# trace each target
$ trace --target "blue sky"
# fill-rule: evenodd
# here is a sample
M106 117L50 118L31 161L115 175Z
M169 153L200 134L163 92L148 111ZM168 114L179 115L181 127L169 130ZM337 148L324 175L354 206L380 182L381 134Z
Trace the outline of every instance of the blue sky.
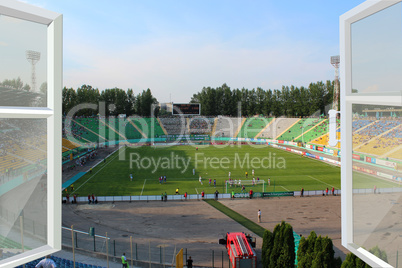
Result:
M264 1L128 1L91 1L63 1L29 0L26 2L63 14L64 24L64 86L76 88L86 83L100 89L116 87L124 89L132 88L137 94L148 87L160 102L188 102L193 94L199 91L205 86L217 87L226 82L231 88L250 88L276 89L284 85L307 86L311 82L333 79L334 70L330 63L330 56L339 55L339 16L364 1L360 0Z

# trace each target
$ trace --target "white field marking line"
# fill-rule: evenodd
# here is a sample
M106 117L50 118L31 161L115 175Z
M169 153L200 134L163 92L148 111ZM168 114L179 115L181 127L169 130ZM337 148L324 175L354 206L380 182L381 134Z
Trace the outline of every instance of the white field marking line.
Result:
M197 196L199 194L197 188L195 188L195 189L197 193Z
M142 196L144 188L145 188L146 180L145 178L144 182L140 196Z
M279 186L285 189L286 191L290 191L290 190L284 187L285 186Z
M124 147L120 147L118 148L104 158L105 159L107 159L116 152L122 148ZM89 167L93 169L94 168L98 165L102 163L104 160L100 160L99 162L94 165L95 166ZM91 170L89 169L85 172L89 172Z
M271 175L271 183L274 178L287 177L304 177L309 175L277 175L279 176L277 176L272 177Z
M306 175L309 177L315 180L327 185L331 187L336 188L334 186L324 182L318 179L313 177L314 176Z
M90 180L95 176L104 168L108 165L116 158L120 155L121 152L120 152L109 161L95 173L82 184L74 191L74 193L78 190ZM122 150L123 152L126 150Z

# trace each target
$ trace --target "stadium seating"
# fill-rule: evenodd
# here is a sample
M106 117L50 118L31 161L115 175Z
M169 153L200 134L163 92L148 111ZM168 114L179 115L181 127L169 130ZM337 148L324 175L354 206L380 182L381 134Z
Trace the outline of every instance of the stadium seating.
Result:
M163 125L169 135L185 134L189 134L188 131L188 129L187 120L182 120L182 118L180 117L161 117L159 118Z
M198 117L194 117L190 119L189 120L189 124L190 134L211 134L214 122L214 118Z
M95 117L83 117L79 118L75 118L72 122L71 131L74 136L77 140L81 140L84 142L96 142L100 139L105 139L105 137L100 135L99 128L99 119ZM108 132L107 130L106 133Z
M353 134L353 145L354 151L378 156L387 155L387 151L388 152L392 151L402 144L401 123L401 121L397 120L392 120L382 119L374 122L366 124L366 127L360 129Z
M21 174L23 171L16 171L27 166L38 163L46 158L46 134L41 123L36 124L32 124L32 121L28 121L19 119L6 119L1 120L0 131L2 132L0 136L0 176L5 175L7 170L13 174Z
M324 120L325 119L317 118L306 118L298 121L298 122L288 129L282 134L275 139L279 140L292 141L296 139L297 137L301 137L299 139L301 142L303 138L304 140L304 134L310 129Z
M292 125L300 119L296 118L275 118L271 124L260 133L261 134L257 136L257 138L268 139L274 139L285 130L292 126Z
M0 248L3 249L21 249L22 247L22 245L21 244L10 239L1 235L0 236ZM29 250L31 248L24 246L25 249Z
M327 133L321 136L322 137L317 138L310 142L312 144L320 145L325 146L329 146L329 134ZM341 134L339 129L338 129L336 134L337 136L337 140L340 140L341 138ZM339 148L340 148L340 141L339 141L336 147Z
M63 138L62 141L62 151L63 153L67 151L72 150L76 148L81 146L80 144L67 140L69 139Z
M368 125L374 122L374 120L370 119L359 119L357 120L353 120L352 126L352 130L353 134L354 132L358 131Z
M253 117L246 119L246 120L242 127L237 136L239 138L254 138L262 131L263 131L266 126L271 122L273 118L259 117Z
M134 117L129 119L145 136L146 138L150 138L154 137L156 138L160 136L165 134L160 124L156 118L146 118Z
M219 137L234 137L235 134L241 123L243 119L241 118L234 117L218 116L217 122L215 130L215 133L212 133L212 136Z

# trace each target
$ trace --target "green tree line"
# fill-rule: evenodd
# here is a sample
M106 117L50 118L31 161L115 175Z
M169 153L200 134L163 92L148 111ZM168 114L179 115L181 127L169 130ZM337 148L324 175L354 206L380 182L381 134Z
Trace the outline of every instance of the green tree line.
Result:
M5 86L11 87L18 90L30 91L31 89L31 87L27 84L24 85L24 84L20 77L19 77L15 79L4 79L3 82L0 83L0 85Z
M332 238L318 236L313 230L307 238L301 236L297 253L297 265L295 265L296 254L294 253L295 246L292 226L282 220L281 224L277 224L273 232L266 229L263 236L262 253L261 251L263 268L279 268L286 267L309 268L372 268L352 253L348 253L343 263L340 257L334 258L335 252L333 248ZM388 261L386 252L375 246L368 251L386 262Z
M201 103L201 114L205 116L215 116L219 115L234 116L238 116L238 104L240 101L241 109L241 116L252 116L257 114L270 115L277 117L281 116L294 117L298 117L309 116L318 111L322 114L325 113L325 106L332 103L333 97L334 82L329 80L325 83L321 81L316 83L312 83L307 87L284 86L280 89L270 90L272 89L265 90L259 87L251 90L243 88L241 89L232 89L226 84L216 88L205 87L191 98L191 103Z
M106 116L116 116L120 114L124 114L130 116L135 114L141 116L151 116L151 105L157 103L157 100L153 96L150 89L144 90L136 95L134 93L132 89L125 90L118 88L106 89L101 92L97 89L89 85L84 85L76 89L64 87L62 93L63 114L66 115L75 107L80 104L97 104L96 109L81 107L75 114L75 116L87 116L96 115L100 112L102 112L102 107L99 106L104 104L104 112Z
M251 116L259 114L278 117L282 116L293 117L300 117L309 116L319 111L320 114L326 113L325 107L332 103L334 83L328 80L325 83L321 81L314 83L310 83L309 87L282 86L282 89L269 90L265 90L259 87L251 90L245 88L239 89L232 89L226 84L216 88L205 87L199 92L192 96L190 103L201 103L201 114L205 116L216 116L220 115L233 116L238 116L238 106L240 102L241 116ZM103 101L106 105L106 115L112 115L125 114L128 116L135 114L141 116L149 116L151 113L151 104L159 103L152 94L150 89L144 90L140 93L135 95L132 89L125 90L117 88L106 89L101 92L96 88L94 88L89 85L84 85L77 89L69 88L63 88L63 113L66 114L74 107L79 104L88 103L98 104ZM91 115L98 114L99 110L87 109L82 109L76 115Z

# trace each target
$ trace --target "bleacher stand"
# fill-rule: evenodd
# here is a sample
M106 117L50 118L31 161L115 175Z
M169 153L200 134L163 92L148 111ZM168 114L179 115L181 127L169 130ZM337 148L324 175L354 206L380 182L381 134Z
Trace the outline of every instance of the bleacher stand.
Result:
M370 123L365 122L367 127L360 130L356 130L353 134L353 146L355 151L374 155L378 155L380 156L396 148L402 144L401 125L402 121L395 119L383 118L368 125Z
M353 120L352 127L352 131L353 133L364 127L373 122L375 121L371 119L360 119L358 120Z
M233 117L219 116L218 116L216 128L215 133L212 134L216 137L233 137L235 133L240 125L242 121L242 118Z
M9 178L27 171L26 167L30 166L35 169L35 166L40 165L40 162L46 158L46 126L46 122L43 120L31 119L27 120L23 119L0 119L0 182L2 182L4 178Z
M209 134L211 133L214 122L214 118L198 117L194 117L188 120L190 121L189 125L190 123L189 129L190 127L190 134Z
M237 137L242 138L256 138L257 135L270 123L273 118L268 118L259 116L257 117L253 117L247 118L237 136Z
M297 118L276 118L272 124L262 132L258 138L274 139L281 133L287 129L291 126L298 120L300 120Z
M294 125L288 129L282 134L278 137L276 139L280 140L291 141L295 140L298 137L303 136L304 139L304 133L309 132L307 131L314 127L318 124L324 119L320 118L304 118L299 121ZM297 140L302 140L302 137Z
M182 134L184 135L189 134L188 131L187 121L186 118L178 117L161 117L159 118L163 125L169 135L175 135Z

